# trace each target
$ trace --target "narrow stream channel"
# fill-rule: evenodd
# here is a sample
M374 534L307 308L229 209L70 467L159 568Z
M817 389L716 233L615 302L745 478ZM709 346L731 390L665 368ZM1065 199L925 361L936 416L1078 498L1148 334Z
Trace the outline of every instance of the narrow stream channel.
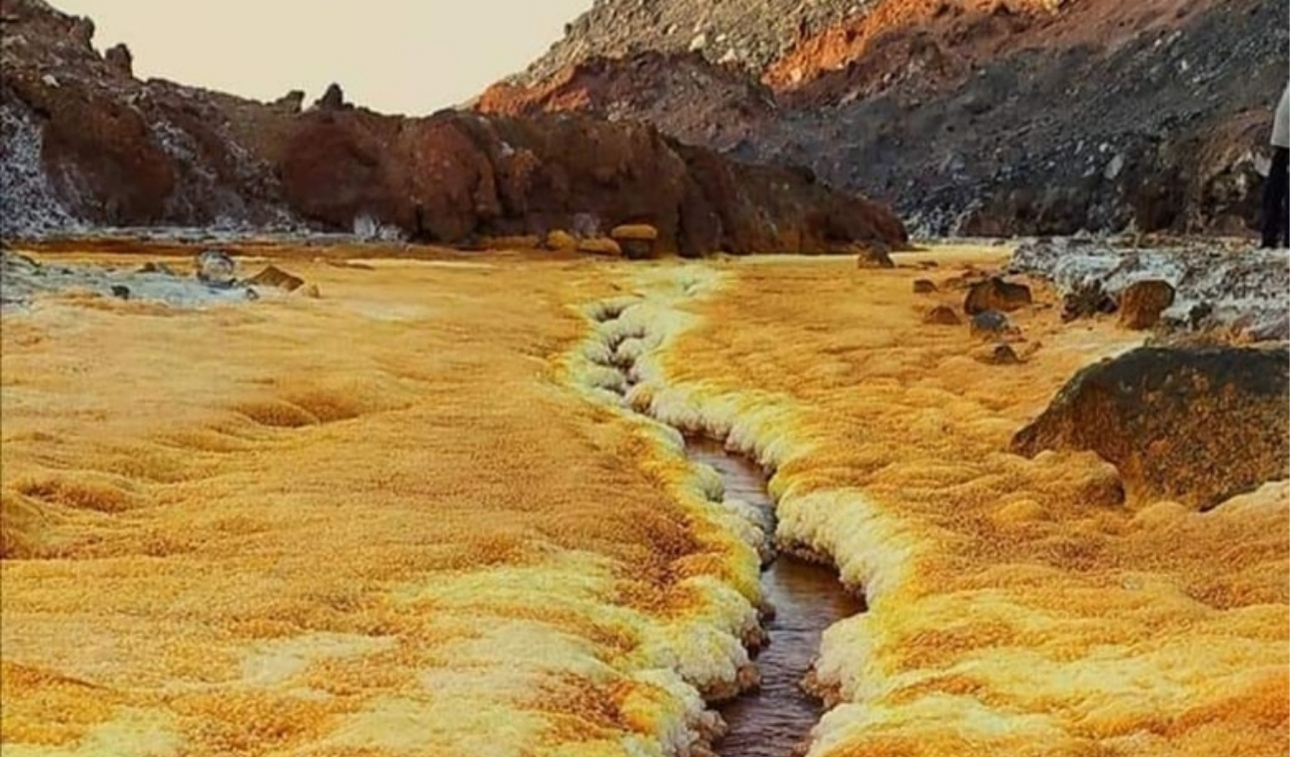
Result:
M804 753L812 729L823 715L823 705L800 686L819 651L823 631L830 625L866 610L863 601L846 590L833 569L780 553L763 571L761 578L764 599L774 611L774 616L762 622L768 637L755 660L760 676L759 688L717 707L729 730L711 746L719 757L790 757ZM686 455L690 460L712 466L721 474L726 494L763 510L769 522L775 522L774 502L768 494L766 477L755 462L725 449L724 444L705 437L686 436ZM619 372L625 381L616 391L625 398L634 382L630 360L613 359L600 363ZM597 320L603 323L619 318L621 311L604 310ZM616 355L626 335L608 345L610 355Z
M762 582L766 601L775 608L775 616L765 625L770 641L755 660L761 675L761 688L718 708L730 731L712 746L720 757L789 757L799 751L823 713L821 704L801 689L800 683L809 670L820 645L821 635L826 626L865 610L861 601L845 590L832 569L781 554L763 571ZM713 466L722 474L727 494L773 513L774 505L767 492L764 475L752 461L729 452L718 442L701 438L687 438L687 454L692 460Z

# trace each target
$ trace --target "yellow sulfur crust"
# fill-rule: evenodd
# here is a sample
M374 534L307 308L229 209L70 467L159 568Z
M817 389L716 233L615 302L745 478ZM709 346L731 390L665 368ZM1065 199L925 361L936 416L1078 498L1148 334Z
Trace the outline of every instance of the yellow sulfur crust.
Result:
M849 260L767 259L707 264L553 261L540 255L368 261L362 269L308 261L315 251L282 249L276 264L318 286L323 295L185 312L79 296L40 304L31 315L3 317L0 378L4 572L0 573L0 739L9 755L298 755L340 757L535 755L683 755L712 724L699 695L729 684L748 658L739 641L755 621L758 530L738 507L721 503L720 480L684 461L677 432L619 408L619 390L663 422L726 437L774 469L780 541L833 558L846 582L865 592L872 611L828 630L815 678L836 705L813 735L812 756L1285 754L1289 660L1287 487L1273 484L1202 516L1170 503L1094 504L1112 471L1090 454L1044 454L1032 462L1005 453L1007 440L1077 368L1140 340L1104 324L1062 328L1054 310L1018 314L1029 341L1023 365L982 365L965 329L922 325L924 308L957 295L911 296L912 268L857 271ZM937 254L947 263L986 256L970 249ZM630 364L640 383L629 390L613 363Z
M723 435L778 471L771 485L781 517L778 539L831 557L849 584L864 588L872 611L829 629L816 673L820 687L841 703L816 731L813 756L1284 754L1290 746L1290 641L1287 485L1276 482L1203 515L1170 503L1130 502L1120 507L1091 499L1115 471L1091 454L1045 453L1032 462L1005 453L1010 435L1039 411L1078 367L1134 345L1139 338L1105 324L1062 326L1055 308L1020 313L1029 359L1021 365L991 366L967 358L974 345L962 329L923 325L921 314L934 303L961 304L962 292L911 298L911 281L924 270L850 272L842 261L763 261L735 267L694 298L642 276L660 347L635 363L645 380L632 390L632 401L661 419Z

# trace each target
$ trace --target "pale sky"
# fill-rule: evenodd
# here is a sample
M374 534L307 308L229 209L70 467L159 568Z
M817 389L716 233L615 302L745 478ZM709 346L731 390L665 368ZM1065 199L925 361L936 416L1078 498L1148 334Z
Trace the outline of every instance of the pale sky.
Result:
M306 91L306 105L319 97L332 80L340 84L349 102L383 112L422 115L469 99L500 78L522 69L563 35L563 25L591 6L589 0L282 0L50 0L55 7L70 14L91 16L96 26L94 44L100 51L124 41L133 53L136 77L155 76L262 100L273 100L294 88Z

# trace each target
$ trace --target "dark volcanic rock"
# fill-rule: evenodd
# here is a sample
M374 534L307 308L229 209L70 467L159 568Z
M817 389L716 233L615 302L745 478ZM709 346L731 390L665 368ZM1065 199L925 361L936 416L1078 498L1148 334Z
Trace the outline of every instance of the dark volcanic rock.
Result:
M1011 325L1006 315L996 310L987 310L972 316L969 326L970 334L975 337L997 337L1002 336L1009 332Z
M1286 430L1290 420L1286 383L1290 380L1290 353L1284 348L1269 350L1222 348L1192 350L1157 348L1140 348L1081 370L1062 389L1042 415L1014 436L1012 450L1028 457L1046 449L1092 450L1118 467L1132 494L1143 497L1170 498L1205 509L1269 481L1286 478L1290 449Z
M822 182L890 200L919 235L1038 235L1127 228L1242 233L1257 222L1272 108L1285 83L1290 38L1283 5L1265 0L1203 0L1187 3L1146 1L952 0L730 0L717 4L686 0L602 0L566 28L566 36L526 71L486 97L480 107L590 111L646 121L679 138L730 152L739 159L808 165Z
M1010 283L998 277L992 277L984 281L971 285L965 300L964 309L967 314L974 315L990 310L1005 312L1011 312L1032 304L1032 296L1029 288L1025 285Z

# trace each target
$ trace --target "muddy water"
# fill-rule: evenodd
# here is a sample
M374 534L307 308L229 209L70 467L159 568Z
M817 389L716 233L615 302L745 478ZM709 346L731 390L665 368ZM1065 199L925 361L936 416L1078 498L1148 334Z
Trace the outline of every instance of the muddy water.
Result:
M822 631L831 624L864 610L862 603L843 589L832 569L780 555L763 573L762 582L766 599L775 609L775 617L766 624L770 642L755 660L761 674L761 688L719 708L730 729L713 747L721 757L788 757L804 745L823 712L820 704L799 687L818 650ZM760 468L747 459L727 452L721 444L707 439L687 439L687 453L691 459L717 467L723 477L727 495L773 511Z

